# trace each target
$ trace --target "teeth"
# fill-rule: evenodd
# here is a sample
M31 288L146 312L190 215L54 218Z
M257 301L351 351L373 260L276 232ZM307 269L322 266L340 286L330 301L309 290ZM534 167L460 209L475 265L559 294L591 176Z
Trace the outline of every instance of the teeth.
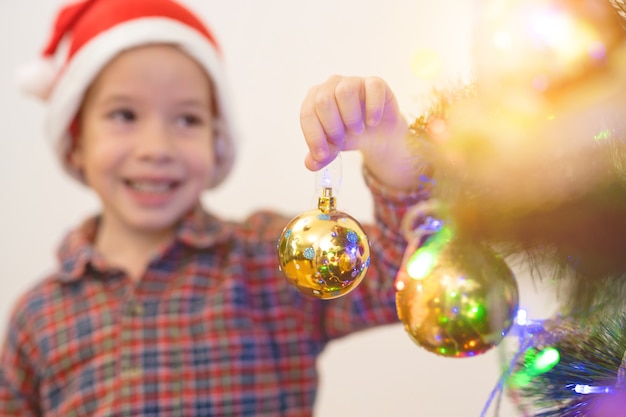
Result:
M172 183L156 182L138 182L130 181L129 184L133 189L144 192L151 193L160 193L169 191L172 187Z

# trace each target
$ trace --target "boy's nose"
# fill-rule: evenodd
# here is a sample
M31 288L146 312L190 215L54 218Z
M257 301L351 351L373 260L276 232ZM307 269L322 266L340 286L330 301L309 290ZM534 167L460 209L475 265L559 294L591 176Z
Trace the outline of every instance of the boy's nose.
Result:
M174 147L173 138L168 129L166 123L159 121L151 121L145 125L138 142L137 154L140 159L162 162L172 160L174 153Z

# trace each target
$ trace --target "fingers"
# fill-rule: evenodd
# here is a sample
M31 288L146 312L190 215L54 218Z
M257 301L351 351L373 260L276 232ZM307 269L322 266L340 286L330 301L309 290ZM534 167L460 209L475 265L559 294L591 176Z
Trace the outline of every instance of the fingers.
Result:
M332 134L327 133L326 129L322 123L316 109L315 100L316 92L311 89L301 108L300 121L302 131L310 153L306 157L305 162L305 166L309 169L316 171L332 161L336 148L333 143ZM330 122L326 121L327 125Z
M384 111L388 109L390 104L393 100L393 96L387 84L380 77L369 77L364 80L365 100L365 119L368 127L373 127L379 124L383 116Z
M340 151L355 149L356 145L346 138L364 134L366 127L378 126L391 95L386 83L378 77L350 77L332 76L325 82L311 88L302 104L300 117L301 127L310 152L305 159L305 164L309 169L316 170L322 168L333 160Z
M347 77L339 80L334 89L335 98L343 126L344 126L344 132L348 133L361 134L365 130L364 111L364 101L366 98L364 80L356 77Z

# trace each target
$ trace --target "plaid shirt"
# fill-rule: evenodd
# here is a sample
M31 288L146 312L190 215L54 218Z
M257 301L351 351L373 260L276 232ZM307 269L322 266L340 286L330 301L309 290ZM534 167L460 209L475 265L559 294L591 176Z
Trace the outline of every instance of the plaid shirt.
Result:
M425 197L425 192L391 193L366 174L366 180L374 196L376 225L365 227L372 245L370 269L359 287L346 296L332 300L319 300L303 296L278 272L277 239L289 219L270 212L257 212L241 223L223 222L198 208L181 222L175 241L153 258L140 282L133 282L120 270L112 268L94 250L93 239L99 220L93 217L66 237L59 251L59 270L25 294L15 306L0 360L0 416L310 416L312 412L318 382L316 359L328 341L376 325L396 323L394 279L406 245L398 227L406 208Z

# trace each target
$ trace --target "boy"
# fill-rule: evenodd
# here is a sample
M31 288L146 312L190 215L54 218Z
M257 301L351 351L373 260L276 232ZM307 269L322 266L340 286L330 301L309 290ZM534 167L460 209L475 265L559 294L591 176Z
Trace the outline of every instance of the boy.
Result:
M67 235L59 249L59 269L25 294L16 304L0 359L0 415L30 416L136 415L311 416L317 384L315 360L328 341L374 325L397 322L393 281L405 247L399 224L405 209L427 195L413 190L420 168L410 157L405 144L407 124L386 84L381 79L335 76L310 90L301 107L301 126L310 151L304 163L313 171L327 165L340 151L359 150L363 154L365 178L375 197L377 225L366 227L372 244L372 262L364 282L346 297L328 302L301 296L278 271L277 239L290 218L267 212L254 213L243 223L225 222L206 212L200 205L200 193L219 184L231 169L235 152L218 46L211 32L188 10L169 0L88 0L62 9L44 56L53 59L62 40L69 42L65 64L46 79L42 73L29 84L30 90L48 101L47 128L65 170L99 195L102 211Z

